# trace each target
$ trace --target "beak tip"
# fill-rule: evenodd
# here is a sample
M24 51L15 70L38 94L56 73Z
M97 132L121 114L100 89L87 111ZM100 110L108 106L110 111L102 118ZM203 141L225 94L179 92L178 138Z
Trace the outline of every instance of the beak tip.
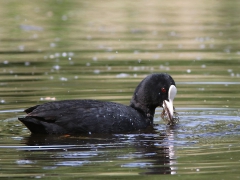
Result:
M177 123L179 118L178 117L174 117L174 113L175 114L177 113L175 112L174 111L173 103L170 101L165 101L167 100L163 101L163 111L161 115L162 119L167 122L168 125L173 125Z

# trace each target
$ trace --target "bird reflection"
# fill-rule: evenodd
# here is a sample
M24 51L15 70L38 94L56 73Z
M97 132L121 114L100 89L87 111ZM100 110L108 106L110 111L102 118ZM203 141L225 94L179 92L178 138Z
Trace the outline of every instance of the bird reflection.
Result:
M122 168L137 168L141 169L141 174L176 174L177 172L176 164L177 162L175 154L174 138L175 126L169 126L165 133L159 133L155 128L151 128L144 131L139 131L135 133L127 134L111 134L113 135L105 134L90 134L75 136L65 135L61 136L57 135L39 135L33 134L22 140L27 145L25 150L32 151L41 150L54 152L56 161L56 165L63 165L67 166L80 165L78 164L85 165L81 162L90 163L96 159L99 161L103 157L116 162L119 160ZM38 160L38 157L31 156L27 157L32 160Z

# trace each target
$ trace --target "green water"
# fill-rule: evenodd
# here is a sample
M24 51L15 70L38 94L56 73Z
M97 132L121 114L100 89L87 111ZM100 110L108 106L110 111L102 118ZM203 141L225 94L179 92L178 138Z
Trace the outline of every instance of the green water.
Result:
M0 178L9 178L84 179L221 179L240 179L240 148L239 144L240 130L240 98L239 94L240 84L240 22L239 18L240 2L236 0L231 1L173 1L99 1L95 0L85 1L68 1L62 0L40 1L25 1L9 0L0 2L0 133ZM133 134L74 136L32 136L28 130L16 119L24 114L22 109L49 101L68 99L96 99L117 102L128 105L135 87L147 74L165 72L171 74L177 84L178 92L174 105L180 117L180 123L174 128L169 127L160 119L161 108L156 110L154 130L149 130Z

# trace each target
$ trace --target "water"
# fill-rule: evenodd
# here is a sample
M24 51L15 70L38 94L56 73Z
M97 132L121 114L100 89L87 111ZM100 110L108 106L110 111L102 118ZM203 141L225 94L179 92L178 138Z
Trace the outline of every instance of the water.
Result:
M2 20L0 24L0 130L1 134L0 149L1 178L14 177L20 179L32 178L61 179L150 179L230 179L240 179L240 158L239 151L240 123L239 97L240 80L239 21L238 13L240 5L237 0L228 2L222 0L218 1L196 2L188 1L182 2L170 1L166 2L154 1L129 2L117 1L91 1L85 2L71 1L23 2L12 1L1 1L0 11ZM68 99L97 99L118 102L127 105L137 84L147 75L155 72L166 72L172 75L176 82L178 91L174 104L180 117L180 122L177 126L169 127L160 118L161 108L157 109L154 121L156 125L151 129L130 134L62 136L33 136L16 118L25 114L22 109L49 101Z

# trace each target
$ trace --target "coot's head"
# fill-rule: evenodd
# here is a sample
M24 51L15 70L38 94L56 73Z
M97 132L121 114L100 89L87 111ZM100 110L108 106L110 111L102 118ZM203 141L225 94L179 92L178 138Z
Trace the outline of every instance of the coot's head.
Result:
M174 111L173 108L173 101L175 96L177 92L177 89L174 81L172 77L169 75L165 73L160 73L162 74L152 74L148 76L144 79L140 83L136 88L132 98L130 106L134 108L143 111L146 115L150 116L149 115L153 118L155 111L156 107L161 106L159 107L164 107L165 111L167 111L169 116L170 120L172 120Z

